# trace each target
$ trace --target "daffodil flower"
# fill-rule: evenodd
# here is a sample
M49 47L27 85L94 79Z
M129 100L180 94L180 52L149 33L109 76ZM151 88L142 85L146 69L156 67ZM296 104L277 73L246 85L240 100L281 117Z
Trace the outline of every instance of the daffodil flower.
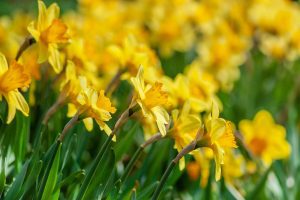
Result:
M29 112L29 107L26 101L18 89L21 88L28 87L31 81L30 77L25 71L22 65L19 64L15 61L14 60L8 68L8 65L6 59L4 55L0 53L0 100L1 102L2 98L3 95L8 104L8 111L7 124L9 124L13 119L17 110L21 111L25 116L28 116Z
M102 131L103 129L106 134L110 135L112 131L106 123L108 121L112 118L111 115L116 112L116 108L112 106L109 98L104 95L104 90L97 91L89 86L88 87L87 81L85 77L80 76L79 79L81 86L82 90L78 95L76 101L78 102L75 104L69 104L68 116L72 116L77 113L83 121L88 131L92 130L93 126L93 120L94 118ZM115 142L115 135L113 139Z
M149 85L145 85L143 74L143 67L140 67L138 73L136 77L131 78L131 81L133 85L136 92L134 99L138 104L141 108L144 116L148 117L152 116L156 121L159 130L162 135L165 136L166 134L166 126L169 122L169 116L167 112L164 108L163 106L167 104L168 96L166 92L162 91L162 83L157 82L156 81L154 85L147 84Z
M284 127L275 123L274 120L269 112L265 110L260 110L255 116L253 121L247 120L242 120L239 124L239 129L243 135L244 139L246 145L253 154L255 156L262 159L263 163L267 166L271 164L273 160L288 158L291 152L291 148L289 144L285 139L286 131Z
M172 111L172 114L173 126L170 131L170 135L174 140L175 141L174 148L176 148L179 153L184 147L185 147L195 140L198 132L201 127L201 120L199 116L199 115L190 113L190 103L186 102L180 112L176 109ZM181 170L183 169L185 165L184 158L182 158L181 160L180 158L179 166Z
M219 118L219 109L216 103L212 103L212 109L211 114L206 122L207 135L209 139L209 147L213 150L215 163L216 163L216 167L215 178L217 181L220 180L221 174L221 165L224 164L224 160L225 148L237 148L236 142L235 139L231 125L231 122L227 121L223 118Z
M69 37L67 33L68 28L59 18L58 20L59 14L59 9L58 5L54 3L47 8L42 0L38 0L38 5L39 13L37 22L31 22L28 27L28 30L34 38L36 40L39 50L38 49L39 55L38 62L40 63L45 62L47 59L51 65L56 73L58 73L62 70L62 66L60 53L58 49L59 47L58 45L67 43L69 41Z

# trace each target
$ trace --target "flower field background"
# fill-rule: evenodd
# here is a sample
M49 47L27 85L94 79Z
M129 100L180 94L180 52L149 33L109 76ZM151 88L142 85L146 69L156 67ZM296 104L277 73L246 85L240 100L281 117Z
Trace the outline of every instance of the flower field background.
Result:
M91 0L46 0L0 0L0 199L75 199L154 199L300 199L300 43L300 5L298 1L282 0L130 0L95 1Z

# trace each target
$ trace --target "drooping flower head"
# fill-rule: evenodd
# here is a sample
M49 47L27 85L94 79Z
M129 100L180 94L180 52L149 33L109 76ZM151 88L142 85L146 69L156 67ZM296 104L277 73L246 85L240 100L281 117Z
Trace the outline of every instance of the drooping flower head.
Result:
M185 147L195 140L200 129L202 124L199 115L190 113L190 103L186 102L180 112L176 109L172 111L172 116L173 126L170 130L170 135L174 140L175 141L174 148L176 148L179 153L184 147ZM179 165L181 170L182 169L183 169L185 165L184 161L184 157L182 160L181 158Z
M89 132L93 127L93 119L95 119L101 130L104 130L106 134L110 135L112 131L106 123L108 121L112 118L111 115L116 112L116 108L112 106L109 98L104 95L104 90L97 91L88 85L86 78L81 76L79 79L81 86L82 90L78 95L75 104L70 104L69 109L68 116L72 116L77 113L83 121L86 127ZM113 139L115 141L115 135Z
M162 83L156 82L152 85L149 84L145 85L143 74L143 67L140 67L138 73L136 77L131 78L131 81L134 87L136 93L134 99L138 104L141 108L144 116L146 117L151 116L155 119L159 130L162 135L165 136L166 134L166 129L165 124L166 126L169 122L169 116L167 112L164 108L163 106L167 104L168 96L166 92L162 91Z
M7 123L9 124L13 119L17 110L21 111L25 116L28 116L29 112L29 107L26 101L18 89L28 87L29 85L31 80L29 75L25 72L23 66L16 62L17 61L12 61L12 62L8 68L8 65L6 59L4 55L0 53L0 100L1 102L2 98L3 95L8 104L8 112Z
M221 165L224 164L224 160L225 150L226 148L230 149L231 148L237 148L237 147L232 127L231 122L219 117L219 109L216 103L212 102L212 110L206 122L206 126L207 132L206 136L209 138L209 143L208 147L212 149L214 154L214 158L216 165L215 180L219 180L221 176Z
M36 22L31 22L28 27L28 30L34 38L37 43L39 50L39 55L38 62L40 63L45 62L47 59L51 65L56 73L58 73L62 70L62 66L59 49L58 45L67 43L69 39L67 32L68 28L59 18L58 20L59 14L59 9L58 5L54 3L47 8L42 0L38 0L38 5L39 13L38 18Z

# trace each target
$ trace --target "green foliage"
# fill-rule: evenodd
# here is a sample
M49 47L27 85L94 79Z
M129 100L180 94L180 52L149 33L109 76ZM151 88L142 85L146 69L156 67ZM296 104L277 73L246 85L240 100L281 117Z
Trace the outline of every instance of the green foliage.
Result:
M1 101L0 108L0 151L1 155L0 180L0 197L7 199L109 199L135 199L139 200L150 199L165 169L176 154L171 141L167 139L158 142L143 150L140 157L134 165L126 181L120 180L134 153L143 141L141 127L136 120L129 120L118 133L118 139L116 143L105 143L108 137L95 126L91 133L87 133L82 123L70 130L62 145L56 142L57 136L67 122L65 118L66 108L61 109L51 120L48 127L40 125L41 118L58 95L47 84L38 84L36 94L42 98L46 105L36 104L33 109L36 116L25 117L19 113L14 121L8 127L5 123L6 115L6 105ZM277 161L259 177L246 177L249 184L245 184L243 191L238 191L223 181L216 183L211 175L205 188L199 188L199 180L191 181L187 176L186 171L182 171L176 166L167 181L160 198L167 199L234 199L240 196L246 196L246 199L270 199L277 195L267 189L272 183L272 179L267 179L273 174L278 182L281 194L284 199L300 199L300 145L299 124L300 99L299 94L295 94L299 87L296 83L299 79L300 69L300 61L293 63L286 63L267 59L260 51L253 51L249 61L241 67L241 79L236 82L233 91L229 93L222 92L218 93L224 106L222 115L236 124L243 119L251 119L259 109L267 109L275 115L277 121L284 123L287 128L287 137L292 149L291 158L287 161ZM173 77L182 72L193 56L193 52L187 54L176 52L173 56L162 60L162 65L166 74ZM118 110L123 111L128 105L126 98L131 89L128 83L122 81L120 86L114 93L113 97L119 100ZM9 14L14 5L7 0L0 2L0 14ZM74 1L58 1L63 11L77 6ZM23 4L27 10L32 9L32 4ZM241 151L246 154L246 150L241 147ZM9 157L14 154L13 162ZM97 157L102 148L102 155ZM50 93L44 94L45 90ZM186 157L187 162L190 157Z

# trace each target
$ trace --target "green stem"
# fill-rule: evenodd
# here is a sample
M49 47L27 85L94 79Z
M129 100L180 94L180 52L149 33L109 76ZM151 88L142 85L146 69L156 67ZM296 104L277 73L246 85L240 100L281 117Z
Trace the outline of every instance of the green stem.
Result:
M33 146L33 148L36 152L38 150L41 144L41 139L46 132L48 127L46 126L48 125L42 124L41 124L39 129L37 133L37 137L36 135Z
M167 179L172 171L174 167L179 161L182 157L192 151L196 148L197 148L197 142L198 138L195 138L197 139L193 141L179 152L175 158L173 159L164 173L161 179L159 184L156 189L152 197L152 200L157 200L160 194L161 190L162 190Z
M76 199L79 200L83 199L88 187L91 182L92 178L95 174L98 167L104 155L108 148L107 147L111 144L113 136L115 135L111 134L110 135L106 140L102 146L99 152L98 153L96 158L91 168L87 174L87 175L84 180L77 197Z
M125 171L121 177L121 179L120 177L122 183L124 183L128 177L128 175L129 175L133 168L133 167L140 156L141 155L144 148L141 146L139 146L139 147L131 159L125 170Z
M99 152L94 162L93 163L91 168L87 174L80 189L76 199L79 200L83 199L87 190L87 189L91 182L92 178L95 174L96 173L96 169L99 167L104 155L112 141L112 139L116 134L117 132L129 118L136 110L133 110L133 108L128 108L123 112L118 120L115 125L113 130L109 136L104 143Z
M152 200L157 200L159 196L161 191L163 188L166 181L176 164L173 160L169 165L167 169L164 173L162 178L159 183L159 184L156 189L152 197Z
M147 140L141 145L139 147L135 153L134 154L126 168L124 174L123 174L120 179L123 184L126 180L129 174L132 170L133 167L137 161L140 156L142 152L148 145L152 144L157 141L161 139L162 137L160 133L158 133L154 135Z

